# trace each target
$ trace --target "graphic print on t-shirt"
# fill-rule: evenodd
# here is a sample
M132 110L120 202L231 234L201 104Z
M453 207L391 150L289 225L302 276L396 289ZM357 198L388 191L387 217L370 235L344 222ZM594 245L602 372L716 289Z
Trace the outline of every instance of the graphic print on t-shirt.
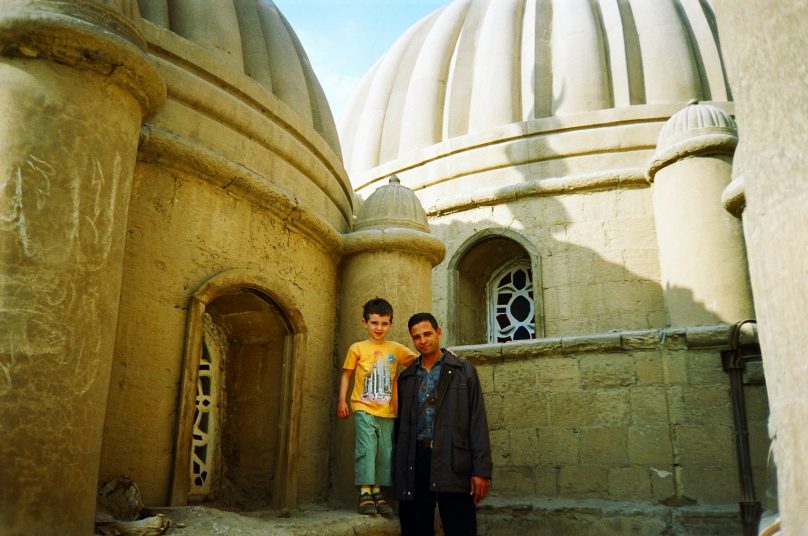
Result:
M385 356L382 352L376 351L374 354L373 366L371 370L364 380L363 391L361 396L361 400L368 403L383 404L390 402L392 395L392 384L391 363L395 363L395 356L391 354Z

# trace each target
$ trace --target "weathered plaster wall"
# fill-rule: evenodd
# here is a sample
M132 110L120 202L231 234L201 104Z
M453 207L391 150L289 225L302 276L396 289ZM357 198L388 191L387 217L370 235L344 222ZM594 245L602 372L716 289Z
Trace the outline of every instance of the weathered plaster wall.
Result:
M138 105L115 86L101 88L101 78L68 67L40 62L4 61L0 67L3 126L2 146L3 204L0 211L2 255L2 309L0 355L2 370L0 385L0 418L4 447L14 449L0 475L0 526L12 530L32 530L32 521L27 521L26 505L45 504L45 519L61 510L75 510L79 519L91 520L100 437L98 424L103 421L115 320L118 310L126 203L129 197L139 114ZM76 482L76 490L63 496L50 495L36 482L51 479ZM110 123L99 126L83 111L88 104L110 109ZM31 128L27 137L18 128L27 123ZM50 137L43 140L37 129L49 131ZM79 97L73 84L85 87Z
M118 323L114 367L101 463L102 479L123 473L134 479L148 504L167 504L171 476L190 300L200 286L228 269L261 275L261 284L278 299L278 306L299 317L301 367L296 369L303 380L295 388L301 402L292 418L300 436L293 439L300 501L322 499L328 487L330 412L333 383L331 360L334 346L337 275L341 246L340 232L347 231L352 213L352 194L337 151L318 133L309 114L301 115L270 91L271 87L246 76L240 65L231 65L193 43L161 27L141 21L151 54L170 90L167 105L143 128L129 215L122 296L124 312Z
M176 428L177 401L187 320L187 305L194 290L212 276L227 269L240 268L259 271L280 295L288 296L291 302L279 305L299 309L307 328L304 394L301 418L299 487L302 499L318 499L325 491L328 462L329 414L322 409L331 406L332 377L330 371L335 315L336 264L332 255L311 244L266 210L220 190L204 180L183 173L141 164L137 169L130 210L121 307L102 459L102 479L125 473L136 481L147 504L165 504L167 497Z
M128 19L131 3L83 1L80 6L65 2L13 0L0 7L0 260L0 455L5 461L0 472L0 534L80 535L91 532L95 506L99 452L119 301L126 213L141 122L165 101L165 84L144 53L142 38Z

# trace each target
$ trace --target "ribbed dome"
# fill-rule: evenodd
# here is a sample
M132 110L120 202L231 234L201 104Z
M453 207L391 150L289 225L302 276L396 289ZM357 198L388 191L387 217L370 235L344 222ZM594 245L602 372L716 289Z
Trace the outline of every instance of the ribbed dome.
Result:
M341 130L344 158L351 177L410 153L462 135L485 132L504 125L548 117L648 104L683 103L690 99L728 101L729 97L715 31L714 17L706 2L695 0L628 0L624 2L580 0L457 0L416 23L368 73L348 108Z
M312 69L304 50L292 28L271 0L139 0L141 17L183 37L203 48L209 54L230 66L238 69L258 82L311 124L336 152L340 154L340 145L333 117L324 93Z
M736 122L727 112L714 106L699 103L694 100L681 110L672 115L660 130L655 154L649 163L646 173L648 180L653 182L655 176L658 171L669 164L686 156L714 154L733 154L738 142Z
M399 179L395 176L391 176L388 184L380 187L372 193L362 205L354 226L355 231L371 229L380 229L392 227L413 229L429 233L429 227L425 211L414 193L408 188L401 185Z
M661 129L656 150L660 153L684 139L711 134L724 134L736 137L737 133L736 123L727 112L716 107L692 101L690 104L672 116Z

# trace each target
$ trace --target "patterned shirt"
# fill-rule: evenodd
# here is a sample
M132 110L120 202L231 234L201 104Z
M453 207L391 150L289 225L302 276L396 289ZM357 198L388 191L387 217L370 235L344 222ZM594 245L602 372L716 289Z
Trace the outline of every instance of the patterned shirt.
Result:
M435 414L437 407L437 387L442 365L443 357L433 365L429 371L422 367L420 358L418 358L416 371L419 382L418 399L418 412L416 421L417 429L417 434L416 439L420 441L431 441L433 437L433 426Z
M398 343L391 341L386 341L381 344L365 341L361 341L351 345L342 369L350 369L355 371L354 387L350 400L352 411L364 411L369 414L386 418L395 418L397 409L397 394L396 381L399 365L407 366L415 360L415 354L408 348Z

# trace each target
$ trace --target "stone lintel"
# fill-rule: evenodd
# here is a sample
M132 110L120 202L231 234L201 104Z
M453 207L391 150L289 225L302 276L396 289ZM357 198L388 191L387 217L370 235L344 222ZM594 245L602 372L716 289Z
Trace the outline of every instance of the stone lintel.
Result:
M610 332L608 333L602 333L576 336L566 337L562 337L562 353L568 353L601 352L617 351L622 349L620 332Z
M468 345L462 347L462 357L469 359L477 363L486 364L498 364L503 362L502 349L501 347L492 347L497 345Z
M624 349L654 349L659 348L661 341L660 339L662 335L659 330L640 330L638 331L625 331L621 332L621 344Z
M581 353L610 353L640 350L685 350L708 349L715 350L730 349L732 324L718 324L706 326L641 330L630 330L556 338L542 338L529 341L521 341L510 343L486 344L453 347L452 350L461 356L480 363L490 363L515 361L545 357L560 357L566 354ZM757 344L757 330L754 324L745 324L740 331L740 344Z
M687 335L688 347L701 348L706 348L725 349L729 348L731 343L730 339L732 330L732 325L726 324L717 324L719 325L691 327L687 328ZM752 323L747 323L742 326L739 335L739 342L742 344L754 344L758 342L758 336L756 324Z

